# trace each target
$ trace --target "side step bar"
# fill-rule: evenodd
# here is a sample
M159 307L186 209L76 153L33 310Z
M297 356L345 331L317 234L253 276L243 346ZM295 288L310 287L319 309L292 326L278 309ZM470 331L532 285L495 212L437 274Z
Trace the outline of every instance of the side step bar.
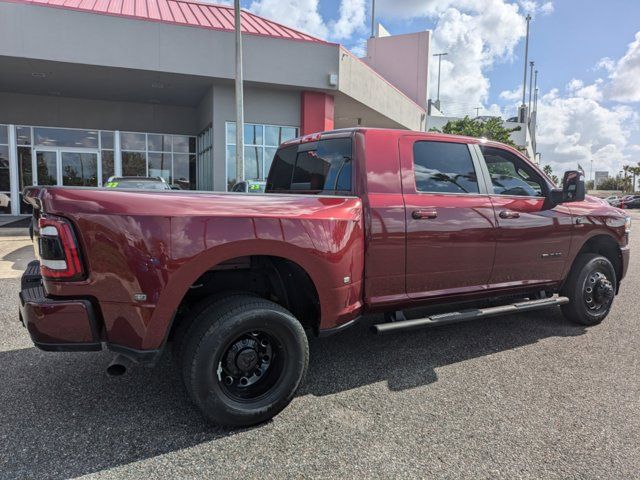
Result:
M425 327L448 324L501 315L524 312L557 306L569 303L569 297L555 297L542 299L525 301L501 306L478 309L470 309L454 312L439 314L428 317L416 319L395 321L373 325L371 328L374 333L379 334L387 334L399 331L405 331L417 329Z

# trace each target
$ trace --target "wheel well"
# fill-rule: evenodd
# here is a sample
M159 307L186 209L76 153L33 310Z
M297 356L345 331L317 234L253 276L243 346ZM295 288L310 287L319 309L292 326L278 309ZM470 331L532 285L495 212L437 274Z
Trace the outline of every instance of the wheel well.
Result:
M586 242L578 253L578 255L585 253L593 253L601 255L607 258L612 264L616 273L616 277L619 282L622 276L622 256L620 248L617 242L611 236L605 235L599 235L590 239Z
M198 278L191 286L181 302L172 325L168 339L171 340L178 326L188 315L190 308L206 298L223 297L227 294L249 292L266 299L276 302L291 312L305 328L311 328L317 334L320 322L320 303L316 288L306 271L296 263L284 258L273 256L245 256L228 260L213 267Z

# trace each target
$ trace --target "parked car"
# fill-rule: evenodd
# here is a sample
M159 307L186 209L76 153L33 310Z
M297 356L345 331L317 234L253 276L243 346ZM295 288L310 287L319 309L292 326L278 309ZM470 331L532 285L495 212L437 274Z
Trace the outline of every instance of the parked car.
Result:
M630 195L623 197L623 198L620 203L622 208L631 209L636 208L640 208L640 195Z
M173 188L161 177L151 177L129 176L122 176L118 177L114 176L109 178L105 185L106 188L129 189L156 190L170 190Z
M247 180L236 183L231 190L233 192L256 193L265 193L266 182L263 181Z
M620 206L621 199L622 198L616 195L612 195L610 196L605 198L604 200L608 203L613 206L618 207Z
M385 334L503 314L560 306L567 319L585 326L599 324L608 314L628 266L630 219L620 210L586 197L583 175L576 171L566 172L560 189L517 150L495 142L433 133L356 128L309 135L285 143L278 149L269 172L265 194L233 194L183 191L168 196L152 191L30 187L24 191L38 224L34 236L40 259L29 266L22 279L20 317L38 348L49 351L113 350L117 354L107 372L123 373L130 361L153 364L170 347L191 399L212 423L250 426L273 417L290 402L304 378L309 358L307 334L325 336L345 330L369 312L384 312L384 322L373 325L374 333ZM404 310L433 304L448 313L406 320ZM485 302L481 307L469 309L468 301Z

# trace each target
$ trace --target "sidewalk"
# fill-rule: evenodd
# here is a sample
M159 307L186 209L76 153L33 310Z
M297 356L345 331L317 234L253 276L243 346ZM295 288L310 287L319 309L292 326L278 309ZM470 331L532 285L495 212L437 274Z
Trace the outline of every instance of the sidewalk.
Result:
M35 259L33 247L28 234L17 236L3 236L0 240L0 279L13 278L19 278L29 262ZM0 230L10 230L8 229L0 229ZM16 229L23 231L24 229Z

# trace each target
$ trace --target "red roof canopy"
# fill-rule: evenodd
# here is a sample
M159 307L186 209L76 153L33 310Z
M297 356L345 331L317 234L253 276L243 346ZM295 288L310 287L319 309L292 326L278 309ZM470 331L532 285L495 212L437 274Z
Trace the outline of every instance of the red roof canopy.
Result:
M197 27L202 28L227 31L234 31L234 7L182 0L9 0L17 3L30 4L107 15ZM320 39L258 16L242 9L241 16L243 33L293 40L328 43Z

